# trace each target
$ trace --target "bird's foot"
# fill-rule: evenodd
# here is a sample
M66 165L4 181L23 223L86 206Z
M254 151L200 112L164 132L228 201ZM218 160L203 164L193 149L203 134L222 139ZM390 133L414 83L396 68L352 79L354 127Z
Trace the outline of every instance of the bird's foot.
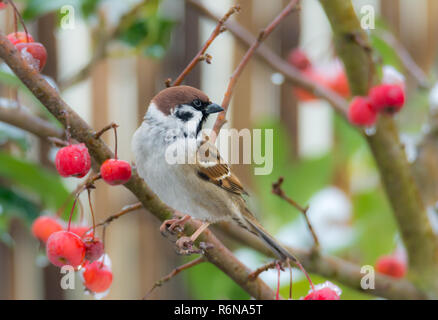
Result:
M180 238L176 241L176 243L177 253L181 255L202 254L204 254L206 250L213 248L213 245L209 244L210 243L200 242L199 244L199 248L194 247L194 242L191 237L188 237L184 236Z
M186 215L182 217L166 220L164 221L160 227L160 231L162 235L166 237L169 235L175 235L183 231L184 224L189 220L190 220L190 216Z

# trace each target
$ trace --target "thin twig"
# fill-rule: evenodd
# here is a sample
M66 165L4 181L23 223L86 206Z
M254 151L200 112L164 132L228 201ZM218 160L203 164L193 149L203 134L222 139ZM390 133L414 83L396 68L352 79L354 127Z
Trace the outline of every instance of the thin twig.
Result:
M417 82L420 87L425 88L430 88L431 85L427 76L423 71L416 63L408 51L393 34L387 31L383 31L376 34L395 50L405 68L412 76Z
M272 269L276 268L279 263L279 261L277 260L275 260L258 268L247 276L249 280L253 280L255 279L262 273L271 269ZM280 263L282 269L283 271L283 267Z
M99 223L95 225L96 228L102 226L106 225L110 223L114 220L115 220L128 213L139 209L143 207L142 206L141 202L139 202L134 204L128 205L122 208L122 210L115 214L110 216L102 222Z
M100 138L102 134L111 129L114 129L118 127L118 125L114 122L106 126L94 134L95 139L99 139Z
M48 137L47 140L55 146L58 147L64 147L69 145L69 143L67 141L60 139L56 137Z
M244 69L260 45L272 32L280 23L280 22L292 12L299 0L292 0L270 24L263 30L259 34L256 41L252 45L247 51L232 75L222 102L222 108L225 110L219 114L215 123L213 127L212 142L214 142L221 128L226 122L225 117L227 111L230 103L233 92L238 80Z
M286 201L293 206L299 211L302 213L305 219L307 225L312 236L314 241L314 245L315 249L320 247L319 246L319 241L317 236L308 217L308 211L309 207L308 206L304 208L301 206L291 198L287 196L281 187L282 183L283 183L284 179L283 177L280 177L277 182L273 183L272 186L272 193L277 195Z
M155 288L162 286L162 285L170 280L181 272L188 269L200 264L206 261L204 257L202 256L189 262L176 268L170 273L156 282L153 286L143 298L143 300L146 300L150 294L154 291Z
M224 30L223 25L229 18L232 15L240 10L240 5L236 5L231 7L228 11L218 22L215 28L210 36L204 45L195 57L191 61L183 71L177 78L173 83L172 86L177 86L181 84L184 79L194 68L199 62L205 60L210 64L211 57L206 59L207 56L205 55L206 51L219 34L221 34Z

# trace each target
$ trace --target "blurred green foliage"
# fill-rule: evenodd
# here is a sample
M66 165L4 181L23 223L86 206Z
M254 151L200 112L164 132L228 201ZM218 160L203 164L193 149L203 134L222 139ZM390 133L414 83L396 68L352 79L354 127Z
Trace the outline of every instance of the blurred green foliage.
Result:
M23 18L26 20L33 20L50 12L58 11L62 7L67 5L72 6L75 8L79 8L81 13L83 17L87 18L92 15L96 14L96 10L101 0L49 0L51 1L43 0L24 0L25 4L25 8L22 13Z
M19 218L28 225L45 209L49 209L53 212L57 211L68 200L70 193L64 185L61 178L57 174L34 163L17 158L4 152L0 152L0 240L10 239L7 235L9 223L13 217ZM65 209L61 216L66 220L70 213L73 201L71 199Z
M171 37L171 32L176 24L173 20L164 17L160 11L160 4L161 0L150 0L141 5L136 6L135 14L124 20L118 33L117 38L130 47L135 49L135 51L151 57L160 58L164 55L169 45ZM61 8L66 5L71 6L79 12L81 17L86 21L93 17L97 16L99 5L104 1L100 0L53 0L49 1L43 0L24 0L25 4L25 8L22 14L25 20L33 20L48 13L53 12L57 13L60 21L64 14L69 14L69 12L61 13ZM122 15L121 19L126 18Z

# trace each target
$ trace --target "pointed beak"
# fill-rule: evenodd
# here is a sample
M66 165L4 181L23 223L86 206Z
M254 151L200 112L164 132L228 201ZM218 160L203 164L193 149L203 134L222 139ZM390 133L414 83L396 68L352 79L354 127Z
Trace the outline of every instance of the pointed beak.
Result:
M212 103L205 108L204 113L208 115L211 114L221 112L225 110L219 105L214 103Z

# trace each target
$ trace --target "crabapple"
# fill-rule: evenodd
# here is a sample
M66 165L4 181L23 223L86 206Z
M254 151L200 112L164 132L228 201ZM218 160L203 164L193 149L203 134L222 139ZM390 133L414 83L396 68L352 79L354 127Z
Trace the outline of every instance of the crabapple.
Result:
M86 288L92 292L97 293L104 292L109 289L112 282L113 275L111 269L107 266L101 261L95 261L91 263L86 262L83 267L83 272L82 274L84 282L83 283Z
M349 107L348 114L348 118L351 123L360 126L370 126L375 123L377 118L377 114L372 107L369 99L365 97L355 97L351 102Z
M56 155L55 162L56 167L58 171L61 176L66 177L72 176L80 178L84 177L89 171L91 166L91 159L87 147L82 143L80 144L75 144L64 147L59 150Z
M376 270L380 273L397 278L403 278L406 273L406 264L399 258L393 255L385 255L387 256L382 256L377 260L376 265Z
M96 238L88 237L84 239L85 249L85 259L90 262L94 262L102 256L104 252L104 247L103 242Z
M41 71L44 67L46 63L47 59L47 52L45 48L41 43L35 42L31 42L29 43L20 43L16 44L16 47L20 52L22 56L28 63L30 65L36 70Z
M315 285L314 289L309 291L309 292L304 298L304 300L340 300L340 296L342 292L340 288L332 283L328 281L324 282L326 283Z
M27 32L27 36L25 32L14 32L7 35L8 40L13 44L16 45L20 43L30 43L34 42L34 40L32 36L28 33Z
M58 222L56 218L48 216L39 216L33 223L31 228L32 232L32 233L36 238L45 243L46 243L51 234L55 233L55 232L63 230L63 229L62 225Z
M62 230L54 233L48 238L46 245L46 250L47 256L50 262L55 265L61 267L65 265L70 265L75 268L79 266L83 263L85 256L85 245L79 236L69 231Z
M312 66L312 65L306 53L302 50L298 48L292 49L288 56L288 62L293 66L300 70L304 70L307 69Z
M117 185L126 183L130 179L131 175L131 165L127 161L115 159L107 159L102 165L100 169L100 173L102 177L108 184L113 185Z
M381 84L374 87L370 89L369 96L371 103L373 109L378 112L386 111L390 113L398 112L403 106L405 101L405 94L403 89L400 85L390 84Z

